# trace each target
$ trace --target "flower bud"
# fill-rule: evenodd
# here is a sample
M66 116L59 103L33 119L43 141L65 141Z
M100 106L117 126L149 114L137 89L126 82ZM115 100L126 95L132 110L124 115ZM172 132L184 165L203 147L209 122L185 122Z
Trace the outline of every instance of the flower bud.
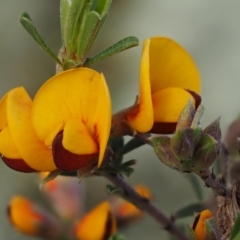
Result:
M171 149L174 154L181 162L184 161L190 161L192 158L193 153L194 149L194 130L191 128L187 127L176 132L170 141L170 145Z
M161 162L168 166L177 170L180 170L181 168L181 163L172 152L170 144L171 138L167 136L160 136L156 137L152 137L151 140L156 154Z
M74 231L77 238L77 239L82 240L101 240L108 239L116 233L116 221L111 211L109 203L105 202L103 202L92 210L79 221L75 227Z
M217 157L219 152L219 144L212 136L208 135L202 135L202 136L196 147L193 157L193 167L194 171L200 171L204 170L208 168L213 164Z

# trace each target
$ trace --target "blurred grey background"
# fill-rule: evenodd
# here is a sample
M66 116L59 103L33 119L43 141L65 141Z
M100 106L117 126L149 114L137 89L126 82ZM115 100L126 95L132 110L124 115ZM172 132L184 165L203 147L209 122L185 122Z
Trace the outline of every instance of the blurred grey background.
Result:
M113 0L109 16L91 52L93 54L125 37L133 35L139 38L140 46L129 50L105 60L94 67L104 73L110 88L113 104L113 112L132 104L138 91L139 60L141 55L141 46L144 39L150 37L158 35L167 36L174 39L182 45L192 54L201 73L202 79L202 94L205 111L202 122L204 126L221 115L221 125L224 133L229 123L240 113L240 80L240 0L203 0L199 1L187 0ZM33 97L41 84L54 74L55 68L54 62L39 48L18 22L18 18L21 12L26 11L30 14L39 31L50 47L56 52L60 47L59 8L59 1L37 0L33 1L21 0L16 1L0 0L0 96L11 88L23 85ZM165 214L169 215L182 206L192 202L196 199L185 176L174 172L162 165L152 153L150 148L146 146L129 154L125 159L138 159L135 173L128 179L131 184L143 183L149 185L155 197L155 205L163 210ZM0 163L0 240L17 239L15 240L30 239L15 232L10 225L6 216L6 206L12 195L19 194L24 194L40 203L45 200L39 191L37 179L34 174L24 174L12 171ZM161 228L148 215L145 219L123 232L130 239L146 240L168 239ZM106 195L104 179L92 178L82 181L86 186L87 201L86 210L104 199ZM191 224L192 218L186 220ZM210 193L205 189L206 196Z

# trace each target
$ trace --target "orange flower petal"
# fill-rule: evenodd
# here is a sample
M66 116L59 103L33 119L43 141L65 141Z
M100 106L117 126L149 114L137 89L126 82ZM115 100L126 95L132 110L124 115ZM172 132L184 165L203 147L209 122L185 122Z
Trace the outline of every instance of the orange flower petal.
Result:
M209 219L209 218L213 217L212 213L208 209L203 211L195 218L195 220L193 224L193 229L195 232L198 240L204 240L206 236L205 235L205 220Z
M33 103L32 118L32 122L37 135L44 141L49 137L49 133L58 126L65 124L71 119L75 119L82 122L86 127L89 133L89 134L99 147L99 160L98 165L100 165L103 159L110 132L111 118L111 104L109 92L103 75L91 69L82 68L65 71L55 76L46 82L40 89L36 95Z
M198 93L200 92L200 75L196 66L192 58L187 51L174 41L170 39L163 37L155 37L145 40L142 57L141 73L146 70L142 67L145 65L149 65L149 72L151 84L151 89L152 93L154 93L165 88L176 87L188 89L194 91Z
M149 61L145 60L149 58L149 53L148 51L144 51L142 57L141 64L140 69L141 67L140 78L140 100L139 105L132 109L127 115L127 120L130 126L135 130L139 132L148 132L151 128L153 124L153 110L151 96L150 76L149 73ZM143 48L149 48L150 42L149 40L146 40Z
M16 229L23 233L30 235L38 235L39 229L39 227L43 218L36 210L34 210L33 204L28 200L20 196L15 196L11 201L8 208L8 215L12 223Z
M83 240L98 240L109 239L109 237L115 234L116 230L116 222L112 215L110 211L110 205L106 202L104 202L96 207L90 212L82 218L75 228L75 233L78 239Z
M71 119L65 124L63 134L63 141L62 143L64 148L69 151L75 154L88 154L97 153L98 151L98 147L96 143L88 131L87 127L80 121L75 119Z
M183 89L179 88L167 88L160 91L159 91L152 95L152 99L154 111L154 122L177 122L180 114L187 103L192 96L190 93Z
M2 155L8 158L17 159L22 157L19 152L13 139L11 134L9 130L9 127L5 127L0 133L0 151Z
M7 95L6 108L7 116L7 120L9 127L10 132L15 143L16 147L24 161L32 168L39 171L52 171L57 168L54 164L51 149L47 148L38 138L35 133L31 125L31 121L30 117L32 101L23 87L12 89Z

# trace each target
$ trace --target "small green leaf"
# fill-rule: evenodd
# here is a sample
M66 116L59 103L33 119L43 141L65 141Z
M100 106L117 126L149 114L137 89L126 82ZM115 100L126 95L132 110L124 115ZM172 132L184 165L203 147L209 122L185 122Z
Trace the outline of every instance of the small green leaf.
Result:
M152 137L151 140L156 154L161 162L170 167L175 169L179 171L181 168L181 162L175 156L172 152L170 145L170 141L171 141L170 137L166 136L159 136L157 137Z
M108 10L110 7L112 0L95 0L96 4L95 3L94 11L95 11L101 16L105 15L108 11Z
M24 12L20 15L20 22L22 25L31 36L45 52L58 63L58 64L62 66L62 63L58 58L49 48L45 43L38 32L33 23L28 13Z
M67 35L68 23L68 19L71 5L71 1L67 0L60 0L60 17L61 29L61 33L62 37L63 45L65 45L67 41Z
M86 13L85 9L88 8L90 8L91 5L90 4L91 0L80 0L82 1L76 0L71 0L71 5L68 14L67 23L64 23L64 26L67 26L65 30L64 34L66 37L65 43L68 51L68 57L72 59L72 55L76 46L76 36L77 38L79 32L82 28L82 21L84 13Z
M124 175L128 177L134 172L134 169L128 166L121 165L117 165L115 166L108 166L104 168L104 172L105 171L116 174L120 174Z
M203 135L200 140L196 147L193 158L194 165L193 166L194 170L199 171L209 168L214 162L216 159L218 155L218 143L212 136L208 135Z
M193 153L194 149L194 130L191 128L188 127L177 131L173 136L170 141L170 146L172 151L175 155L180 161L190 161L192 158Z
M106 185L107 190L110 194L114 194L122 196L123 194L124 196L124 191L122 189L108 184L109 185Z
M221 139L221 135L220 122L220 118L218 118L209 125L205 128L202 134L205 135L209 135L213 137L216 141L220 143Z
M192 122L191 127L193 127L193 128L199 125L200 118L202 117L204 110L203 106L201 105L200 104L196 111L194 118Z
M203 198L202 186L199 181L199 178L194 174L188 174L186 178L188 179L190 183L195 194L200 201L204 199ZM196 211L197 213L197 210Z
M122 156L127 153L133 151L131 150L135 150L135 149L140 147L144 145L145 143L141 140L137 138L132 138L132 139L128 141L125 145L118 149L116 153L117 155Z
M189 226L187 224L187 229L191 240L198 240L194 230Z
M61 174L62 171L58 169L57 169L53 171L48 174L41 182L39 186L40 189L42 189L43 185L48 182L54 179Z
M230 240L240 240L240 215L239 215L236 221L235 222L235 223L232 230Z
M82 29L79 34L78 37L76 45L76 53L78 60L79 64L81 65L85 62L86 56L92 45L101 27L107 16L108 15L104 15L102 18L97 12L92 11L85 14L83 19L82 20Z
M139 40L135 37L131 36L123 39L111 46L99 53L95 56L92 58L87 59L85 63L84 62L84 66L90 66L104 59L113 55L121 52L132 47L138 46L139 44Z
M208 240L216 240L220 239L219 233L218 232L218 228L216 223L215 218L211 217L213 218L210 218L206 220L205 221L205 239Z
M193 99L190 99L187 104L184 108L179 117L176 128L176 131L180 131L178 130L188 127L190 127L194 118L195 112L196 112L193 106Z
M194 212L201 212L204 208L202 204L200 203L192 203L194 204L190 204L178 210L172 217L174 219L178 219L190 216L192 216Z
M132 166L136 164L136 160L132 159L132 160L127 161L122 164L122 166L123 166L127 167Z

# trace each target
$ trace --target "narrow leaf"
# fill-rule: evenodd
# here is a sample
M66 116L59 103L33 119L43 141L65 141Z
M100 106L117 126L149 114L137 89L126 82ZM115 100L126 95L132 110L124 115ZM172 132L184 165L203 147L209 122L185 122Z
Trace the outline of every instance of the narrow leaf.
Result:
M131 36L121 40L108 48L99 53L95 56L92 58L87 59L85 63L84 62L84 66L90 66L104 59L113 55L121 52L132 47L138 46L139 45L139 41L136 37L132 36Z
M92 11L93 12L88 12L88 13L84 15L84 18L82 24L82 30L81 30L77 40L77 47L76 52L77 50L77 56L79 60L80 58L80 64L82 64L85 60L86 56L92 45L102 25L100 23L102 20L101 16L96 12ZM103 22L105 20L106 16L105 14Z
M71 5L71 1L67 0L60 0L60 17L61 29L61 33L63 44L64 45L66 44L67 40L67 36L68 20Z
M76 44L76 37L78 34L81 28L82 21L84 12L86 8L90 8L90 6L89 2L91 2L91 0L80 0L82 1L76 0L71 0L71 6L68 14L68 18L66 32L64 33L67 38L65 42L67 48L69 52L68 54L71 55L73 52L75 48Z
M200 203L192 203L194 204L190 204L178 210L172 217L174 219L178 219L190 216L192 216L194 212L201 212L204 208L202 204Z
M50 50L41 37L34 25L28 13L25 12L20 15L20 22L22 25L26 30L38 44L44 51L60 65L62 66L62 64L61 62L55 54Z
M120 156L121 156L144 145L145 143L141 140L137 138L133 138L127 142L124 146L117 150L116 154Z
M100 16L102 16L106 14L107 13L112 1L113 0L99 0L95 2L97 3L96 4L94 10L99 13Z

